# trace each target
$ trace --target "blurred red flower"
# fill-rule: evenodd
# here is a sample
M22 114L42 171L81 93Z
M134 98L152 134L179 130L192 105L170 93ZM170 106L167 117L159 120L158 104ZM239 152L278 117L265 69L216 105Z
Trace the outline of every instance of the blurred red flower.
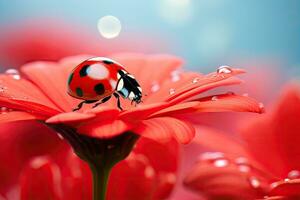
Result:
M300 152L298 135L300 128L298 121L300 114L300 94L299 85L295 84L291 84L286 87L272 111L265 115L259 117L250 123L248 121L242 124L242 129L241 134L243 141L241 142L235 141L221 132L216 130L203 127L199 129L200 134L196 140L200 144L217 151L204 153L185 179L185 185L192 190L205 195L210 199L218 199L222 198L229 199L300 199L300 173L299 158Z
M108 187L107 199L111 200L118 199L130 200L135 199L164 199L168 197L176 181L176 174L178 158L178 144L174 141L163 144L146 139L141 139L131 154L123 161L118 164L113 168ZM58 158L54 155L50 156L42 156L33 158L27 165L25 165L21 174L19 185L20 199L53 199L57 200L70 199L75 200L92 199L92 177L87 164L82 161L72 152L68 151L64 159ZM159 149L159 155L156 153Z

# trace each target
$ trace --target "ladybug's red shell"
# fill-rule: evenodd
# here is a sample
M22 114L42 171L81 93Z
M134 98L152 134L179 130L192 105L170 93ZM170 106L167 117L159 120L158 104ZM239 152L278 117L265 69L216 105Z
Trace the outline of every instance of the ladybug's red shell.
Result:
M115 91L118 79L118 70L125 70L120 64L107 58L100 57L96 57L87 60L79 64L71 73L69 77L68 84L68 94L74 97L79 99L90 100L99 100L111 95Z

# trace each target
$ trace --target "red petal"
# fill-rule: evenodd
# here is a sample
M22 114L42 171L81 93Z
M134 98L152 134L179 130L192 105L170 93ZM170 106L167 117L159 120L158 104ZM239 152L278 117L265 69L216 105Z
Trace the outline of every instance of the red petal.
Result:
M70 97L67 93L67 81L68 75L65 71L65 69L57 63L53 62L35 62L24 65L22 68L22 71L53 101L58 107L65 111L69 111L73 109L77 102L74 98Z
M120 118L127 121L133 121L131 122L142 120L146 118L153 113L154 113L162 109L167 107L169 104L165 102L161 102L163 103L159 103L142 105L136 108L134 108L128 111L126 111L120 114Z
M239 171L239 168L235 164L228 161L223 162L229 162L225 164L227 165L216 167L214 162L203 160L197 163L185 179L184 184L189 188L200 194L205 194L208 198L213 200L222 199L237 199L250 200L258 198L264 196L266 191L266 184L263 178L247 173ZM255 180L254 186L251 185L251 181Z
M16 121L23 121L30 120L45 119L45 117L31 114L24 112L14 111L10 111L12 112L4 113L0 114L0 123L4 123Z
M184 144L189 143L194 136L195 135L195 131L193 126L187 122L174 118L168 117L162 117L158 118L154 118L146 120L143 121L137 128L132 131L145 137L156 140L161 141L168 141L172 138L174 138L179 142Z
M79 133L95 137L102 138L108 138L119 135L126 131L128 131L131 127L131 125L121 120L107 120L103 121L99 121L82 125L83 126L78 127L78 131Z
M29 164L22 174L20 183L21 197L22 200L37 199L47 199L60 200L62 195L61 186L61 177L60 170L57 165L56 165L46 158L44 157L37 157L29 163Z
M236 95L232 94L224 94L220 95L216 95L198 99L193 99L200 102L201 103L194 107L198 112L224 112L228 111L243 112L255 112L260 113L264 112L264 109L261 104L256 101L255 99L243 96Z
M110 179L108 186L108 199L113 200L119 199L126 200L131 200L136 199L143 200L152 199L153 193L156 188L155 187L156 172L147 159L147 158L142 155L135 155L131 154L127 159L121 162L114 167L111 174Z
M292 197L296 198L296 197L300 198L300 179L295 179L293 180L280 181L278 182L272 183L272 187L273 186L270 192L269 193L270 196L279 196Z
M38 88L28 81L22 78L18 80L15 79L10 76L6 75L0 75L0 83L1 81L0 90L0 105L15 109L28 111L29 110L38 113L42 115L50 115L55 114L59 112L57 107L41 92Z
M112 58L124 65L127 70L136 77L142 88L144 94L149 94L151 90L152 85L150 84L153 82L149 82L149 77L151 77L151 81L156 82L160 84L167 79L165 77L170 77L170 73L175 70L182 65L182 60L174 56L168 55L152 55L148 56L141 54L120 54L118 55L113 55ZM160 70L154 70L158 68Z
M156 81L150 82L154 88L155 84L157 88L155 90L151 89L152 91L149 92L147 97L145 97L144 102L147 103L152 103L164 101L170 96L170 89L173 88L179 88L185 85L190 85L195 78L199 78L203 77L203 75L198 73L190 72L185 72L187 73L183 73L179 74L180 78L179 80L175 81L175 82L170 79L166 79L163 83L159 83Z
M0 193L13 186L17 184L16 182L22 168L31 158L40 155L47 154L52 156L60 154L63 149L66 148L65 143L60 140L57 136L55 132L41 124L34 121L28 121L24 122L19 122L4 124L0 124L0 162L6 164L0 164L0 175L1 179L0 184Z
M182 114L191 113L195 112L197 107L200 103L201 102L193 101L191 102L185 102L168 107L157 112L152 115L151 116L151 117L164 116L169 116L173 114Z
M138 155L144 155L147 160L149 160L150 165L153 167L156 173L156 177L155 181L156 189L153 199L165 199L169 196L175 185L177 181L177 171L179 163L179 159L180 153L179 144L177 141L173 140L167 143L160 143L143 137L139 139L133 151L135 153Z
M249 155L247 151L244 146L227 135L221 131L219 131L215 129L203 126L197 126L196 129L197 133L195 138L193 141L211 150L216 151L217 151L231 155L234 155L238 157L243 156L249 157Z
M280 177L284 178L292 170L300 169L300 163L298 162L300 158L300 147L299 149L300 137L299 133L300 127L299 119L300 117L300 90L298 85L289 85L287 87L277 103L276 107L266 115L260 117L251 123L247 122L243 128L242 135L246 141L253 156L271 172Z
M68 124L77 123L83 122L91 119L95 117L95 115L93 114L89 114L74 112L70 112L68 113L64 113L58 114L46 120L46 123L56 124L60 123L64 123Z
M240 84L242 81L239 79L235 77L226 77L228 78L217 79L213 81L210 79L206 79L210 81L206 82L206 81L203 83L197 83L191 86L186 88L180 89L168 98L167 101L168 101L172 104L176 104L183 101L193 97L202 93L208 90L218 87L229 85Z

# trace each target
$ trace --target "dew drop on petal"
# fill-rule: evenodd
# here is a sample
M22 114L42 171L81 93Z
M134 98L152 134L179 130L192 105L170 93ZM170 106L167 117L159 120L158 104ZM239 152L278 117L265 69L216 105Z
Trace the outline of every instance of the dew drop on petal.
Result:
M210 99L213 101L217 101L218 99L218 97L216 96L214 96Z
M300 176L300 171L296 170L293 170L288 173L288 178L293 179L299 178Z
M221 66L217 69L217 73L220 74L228 74L232 73L232 69L228 66Z
M180 72L177 70L173 71L171 73L171 80L172 82L176 82L180 80Z
M121 30L121 24L120 20L116 17L114 16L108 15L99 19L98 24L98 30L103 37L109 39L110 39L114 38L118 36Z
M145 172L144 170L145 177L150 178L152 178L155 174L155 172L152 166L148 166L145 168Z
M239 157L235 159L235 163L238 164L247 164L248 163L248 159L244 157Z
M278 186L278 182L274 182L270 184L270 188L274 188Z
M167 183L174 184L176 181L176 175L173 173L169 173L165 175L167 176L165 178Z
M254 188L259 188L260 186L260 181L255 177L250 177L249 179L250 185Z
M229 161L225 159L216 159L213 163L215 167L220 167L218 168L222 167L226 167L229 163Z
M196 79L195 77L192 81L192 83L195 83L193 84L197 83L200 79L196 77Z
M157 92L160 88L160 84L159 86L158 82L154 81L152 84L151 88L151 92Z
M175 89L173 88L172 87L169 91L170 96L171 95L175 93Z
M264 108L264 104L263 103L259 103L259 108L262 109Z
M21 77L18 70L11 68L12 69L7 69L5 72L5 74L10 75L13 79L18 80L22 79L21 78Z
M244 93L243 95L242 93L242 96L247 97L250 95L248 93Z
M289 178L285 178L284 181L285 182L289 182L291 180Z
M243 164L241 165L239 165L238 168L240 172L247 173L250 171L250 166Z
M222 158L224 158L224 154L221 152L206 152L202 154L199 156L199 159L204 160L214 160Z

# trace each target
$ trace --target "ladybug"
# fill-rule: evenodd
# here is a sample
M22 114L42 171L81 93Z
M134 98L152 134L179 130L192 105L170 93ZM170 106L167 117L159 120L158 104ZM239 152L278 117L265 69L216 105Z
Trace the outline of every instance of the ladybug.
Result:
M79 99L83 100L73 111L80 110L83 104L87 104L96 103L93 108L109 100L112 95L117 99L117 105L120 110L122 110L120 102L120 96L126 99L130 99L132 104L134 101L137 105L141 102L142 90L139 84L134 77L134 76L127 72L121 64L108 58L102 57L95 57L84 61L74 68L69 76L68 81L68 94L73 97Z

